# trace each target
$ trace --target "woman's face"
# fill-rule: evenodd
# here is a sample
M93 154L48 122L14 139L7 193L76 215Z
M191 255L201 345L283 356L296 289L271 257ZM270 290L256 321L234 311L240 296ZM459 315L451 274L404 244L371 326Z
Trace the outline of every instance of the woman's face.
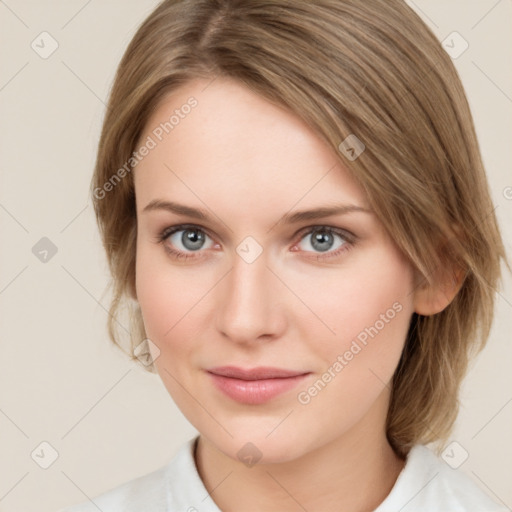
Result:
M403 347L413 308L413 270L369 209L364 193L344 168L340 158L298 118L233 81L218 78L212 82L198 80L187 84L166 98L149 120L139 146L146 145L134 172L138 225L136 273L136 290L148 337L154 344L155 367L174 401L197 430L229 457L238 458L248 453L268 463L291 460L345 436L385 435L383 429L389 398L389 385Z

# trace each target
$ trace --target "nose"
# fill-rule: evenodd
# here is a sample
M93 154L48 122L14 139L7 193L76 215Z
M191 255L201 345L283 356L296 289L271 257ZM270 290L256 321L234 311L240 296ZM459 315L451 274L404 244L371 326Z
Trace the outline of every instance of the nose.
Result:
M254 262L248 263L235 252L232 269L218 288L216 326L219 332L233 342L244 345L274 340L282 334L285 328L286 320L281 294L283 292L282 285L271 270L267 267L268 263L263 253Z

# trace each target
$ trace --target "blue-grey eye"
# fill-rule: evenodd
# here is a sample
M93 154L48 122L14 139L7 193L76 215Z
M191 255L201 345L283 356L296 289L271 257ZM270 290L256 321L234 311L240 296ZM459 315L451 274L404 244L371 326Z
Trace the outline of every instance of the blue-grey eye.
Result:
M329 229L323 228L316 228L305 235L301 241L310 239L311 240L307 245L313 249L313 251L324 252L337 249L346 243L347 243L343 236ZM301 250L309 251L309 248L301 247ZM338 239L339 243L336 243L336 239Z
M205 241L210 238L204 232L196 228L185 228L176 231L168 236L168 240L170 240L171 244L179 250L192 251L197 251L204 248Z

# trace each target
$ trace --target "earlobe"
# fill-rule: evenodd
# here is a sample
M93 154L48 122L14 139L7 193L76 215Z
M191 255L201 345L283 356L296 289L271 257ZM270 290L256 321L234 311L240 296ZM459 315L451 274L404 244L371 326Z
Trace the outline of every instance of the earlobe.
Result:
M433 315L442 311L451 303L461 288L465 278L465 272L460 268L455 271L452 269L441 269L435 273L434 280L430 284L424 277L422 284L417 287L414 293L414 310L417 314L425 316Z

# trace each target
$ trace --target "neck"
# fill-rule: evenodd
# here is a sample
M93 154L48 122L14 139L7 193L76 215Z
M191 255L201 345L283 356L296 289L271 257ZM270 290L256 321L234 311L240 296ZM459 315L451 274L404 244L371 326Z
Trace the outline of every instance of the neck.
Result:
M292 460L270 464L257 464L249 468L240 462L229 457L219 450L208 440L201 435L197 444L195 457L198 471L213 500L223 512L259 512L263 510L270 512L284 512L302 510L311 510L355 512L371 512L387 497L404 465L404 461L395 454L386 438L384 421L375 422L376 418L385 419L382 411L388 402L384 396L380 404L376 404L368 414L348 432Z

